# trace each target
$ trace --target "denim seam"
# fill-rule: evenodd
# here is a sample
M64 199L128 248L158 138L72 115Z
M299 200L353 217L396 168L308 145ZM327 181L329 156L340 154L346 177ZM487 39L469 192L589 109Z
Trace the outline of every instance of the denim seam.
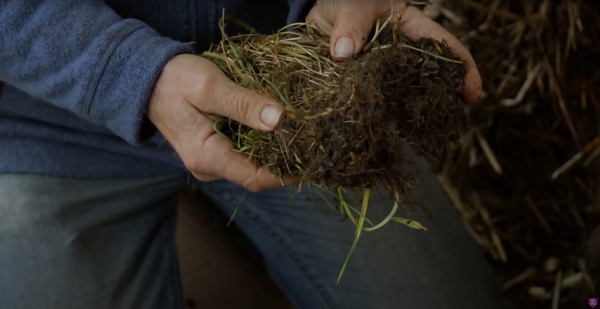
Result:
M242 207L240 213L255 225L264 231L275 244L292 262L300 272L308 283L312 286L322 303L330 309L335 309L340 308L335 302L332 296L327 292L325 287L311 270L307 264L303 262L301 257L277 230L272 228L269 224L265 222L256 214L247 207ZM229 196L222 191L217 189L209 189L227 200L233 201L233 198Z

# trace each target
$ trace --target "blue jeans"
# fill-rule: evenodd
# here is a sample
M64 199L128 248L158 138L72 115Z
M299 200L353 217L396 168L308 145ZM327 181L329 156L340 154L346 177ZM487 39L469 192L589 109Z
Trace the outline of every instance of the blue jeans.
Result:
M230 216L244 192L242 188L227 182L198 183L185 173L149 179L113 180L73 180L31 175L0 175L0 309L25 309L34 308L55 309L80 308L99 309L142 308L179 309L184 308L174 238L177 198L181 189L190 186L211 198L225 215ZM429 207L433 215L433 222L420 215L419 220L430 229L425 233L392 223L374 232L364 233L341 283L336 285L336 278L353 240L354 227L349 220L339 222L339 216L319 195L308 190L291 195L288 188L255 194L246 193L234 221L261 254L269 274L288 296L297 308L426 309L499 309L503 307L499 287L479 248L469 236L460 219L431 175L422 171L418 199ZM388 214L392 204L384 194L373 197L369 215L375 222Z

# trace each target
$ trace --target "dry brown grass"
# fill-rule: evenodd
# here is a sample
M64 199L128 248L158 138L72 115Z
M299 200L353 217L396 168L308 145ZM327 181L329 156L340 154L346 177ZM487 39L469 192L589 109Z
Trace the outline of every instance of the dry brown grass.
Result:
M482 74L486 95L481 105L471 111L468 132L465 137L462 150L456 154L455 161L440 174L440 179L457 208L469 224L472 234L485 249L503 281L508 308L587 308L587 297L598 295L600 282L600 253L588 244L596 242L591 231L598 226L600 215L600 195L598 158L600 154L600 70L600 2L596 0L447 0L442 22L456 33L470 48ZM556 261L561 261L557 267L547 267ZM543 290L549 294L533 293Z

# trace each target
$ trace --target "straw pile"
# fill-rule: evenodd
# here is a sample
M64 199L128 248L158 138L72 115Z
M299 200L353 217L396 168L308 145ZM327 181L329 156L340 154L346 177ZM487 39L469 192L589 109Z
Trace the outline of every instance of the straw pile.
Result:
M598 158L600 151L600 0L446 0L440 10L440 22L450 29L470 48L482 75L485 94L482 104L469 112L469 132L464 136L462 149L456 153L451 164L439 173L439 178L455 205L469 224L473 236L485 249L503 282L508 308L588 308L587 298L600 296L600 232L598 225L600 214L600 191Z

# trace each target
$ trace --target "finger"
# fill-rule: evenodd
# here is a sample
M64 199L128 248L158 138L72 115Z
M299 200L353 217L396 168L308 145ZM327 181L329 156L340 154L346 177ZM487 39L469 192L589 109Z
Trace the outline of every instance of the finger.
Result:
M333 26L323 18L323 17L319 12L319 11L313 8L309 13L307 16L306 21L309 23L317 25L320 29L328 35L332 35L331 34L333 30Z
M215 181L221 179L221 178L216 176L205 174L199 174L192 172L192 175L197 179L202 182L210 182Z
M264 131L271 131L280 123L283 113L283 107L275 101L255 92L241 86L223 76L221 80L211 85L212 89L208 89L212 94L213 104L206 104L206 106L202 106L202 112L215 114L228 117L257 130Z
M413 7L408 7L406 12L402 17L400 24L403 31L411 40L418 40L422 38L431 38L440 41L446 41L451 50L461 59L465 62L466 75L465 76L465 92L464 94L466 103L474 103L478 101L480 97L482 89L482 83L480 75L474 60L472 56L460 42L460 41L446 30L440 25L426 16L423 12Z
M365 4L358 1L348 1L345 5L341 7L332 30L330 38L330 51L332 56L336 59L344 59L360 52L365 45L372 29L376 18L372 8L365 8Z
M213 133L206 141L203 148L210 151L202 162L209 174L217 176L242 186L248 190L253 192L257 192L275 188L282 187L285 183L282 184L282 180L262 167L258 167L245 156L243 154L236 152L232 149L232 144L218 135Z

